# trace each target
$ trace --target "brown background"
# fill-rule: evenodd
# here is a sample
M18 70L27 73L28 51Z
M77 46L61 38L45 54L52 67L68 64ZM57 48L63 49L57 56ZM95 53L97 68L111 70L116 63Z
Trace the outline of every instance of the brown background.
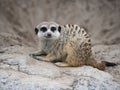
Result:
M38 24L43 21L55 21L61 24L68 24L66 23L78 24L82 26L86 27L92 39L92 44L116 44L120 43L120 0L0 0L0 46L6 46L18 44L19 45L35 46L36 45L35 40L34 27Z

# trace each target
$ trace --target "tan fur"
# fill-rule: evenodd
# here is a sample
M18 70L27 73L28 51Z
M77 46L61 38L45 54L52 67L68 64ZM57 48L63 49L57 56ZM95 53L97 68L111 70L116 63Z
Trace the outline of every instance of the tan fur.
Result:
M88 35L84 29L77 25L73 25L69 24L63 26L58 24L54 22L47 22L43 24L47 25L45 26L53 24L58 28L58 26L60 26L62 31L61 30L61 34L60 37L54 40L49 40L49 41L47 40L39 39L40 49L41 50L37 53L32 54L33 57L39 60L50 61L59 60L63 62L56 62L55 64L58 66L70 66L75 67L77 66L88 65L92 66L101 70L103 70L105 69L105 65L103 63L99 63L95 60L92 57L91 45L91 41ZM41 24L37 26L38 30L40 28L42 24ZM44 54L45 52L46 56L42 56L42 54Z

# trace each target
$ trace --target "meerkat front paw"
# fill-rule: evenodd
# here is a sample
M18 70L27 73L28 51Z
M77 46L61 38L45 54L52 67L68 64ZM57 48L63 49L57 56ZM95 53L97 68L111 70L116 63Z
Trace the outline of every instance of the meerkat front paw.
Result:
M32 57L37 55L34 55L36 54L31 53L28 55Z
M46 56L36 56L34 55L31 57L37 60L49 62L50 60L51 59L44 57Z
M33 56L31 57L36 56L45 56L47 54L43 51L35 51L37 52L30 53L29 56Z
M32 56L31 54L31 57L37 60L44 61L42 57L41 56L37 56L33 54Z
M29 56L35 59L40 60L41 60L40 56L36 55L36 53L30 53Z

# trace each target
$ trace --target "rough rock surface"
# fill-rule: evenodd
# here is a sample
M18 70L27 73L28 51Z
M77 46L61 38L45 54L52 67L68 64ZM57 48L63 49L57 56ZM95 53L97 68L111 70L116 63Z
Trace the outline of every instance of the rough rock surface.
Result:
M97 69L90 66L72 67L58 67L53 64L53 63L41 61L36 60L30 57L29 56L30 51L33 51L34 49L30 47L16 46L9 46L11 47L2 48L0 51L0 90L120 90L120 86L118 78L120 79L120 71L118 74L119 77L116 78L109 74L110 73L108 68L106 71L101 71ZM106 54L110 57L112 61L113 56L109 56L109 54L115 52L116 54L115 60L120 59L118 58L120 53L120 52L117 51L117 47L114 51L112 49L117 46L114 46L110 47L106 46L102 46L103 49L104 47L103 51L101 50L101 53L106 53L105 55L100 55L100 53L100 52L96 51L100 49L101 45L99 45L93 47L93 52L95 48L96 49L94 53L97 53L99 54L99 56L95 55L97 54L94 54L95 58L104 58L102 57L106 58ZM110 53L104 52L104 50L107 51L108 49ZM112 69L116 69L114 68L116 67L110 68ZM120 66L118 65L116 68L117 68Z

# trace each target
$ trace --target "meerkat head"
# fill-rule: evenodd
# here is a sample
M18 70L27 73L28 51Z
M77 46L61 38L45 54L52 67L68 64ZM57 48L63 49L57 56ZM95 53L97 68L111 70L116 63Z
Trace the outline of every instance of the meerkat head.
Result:
M43 22L41 23L35 27L35 32L38 37L38 38L47 40L54 39L55 40L59 38L61 33L61 25L60 27L57 23L53 22Z

